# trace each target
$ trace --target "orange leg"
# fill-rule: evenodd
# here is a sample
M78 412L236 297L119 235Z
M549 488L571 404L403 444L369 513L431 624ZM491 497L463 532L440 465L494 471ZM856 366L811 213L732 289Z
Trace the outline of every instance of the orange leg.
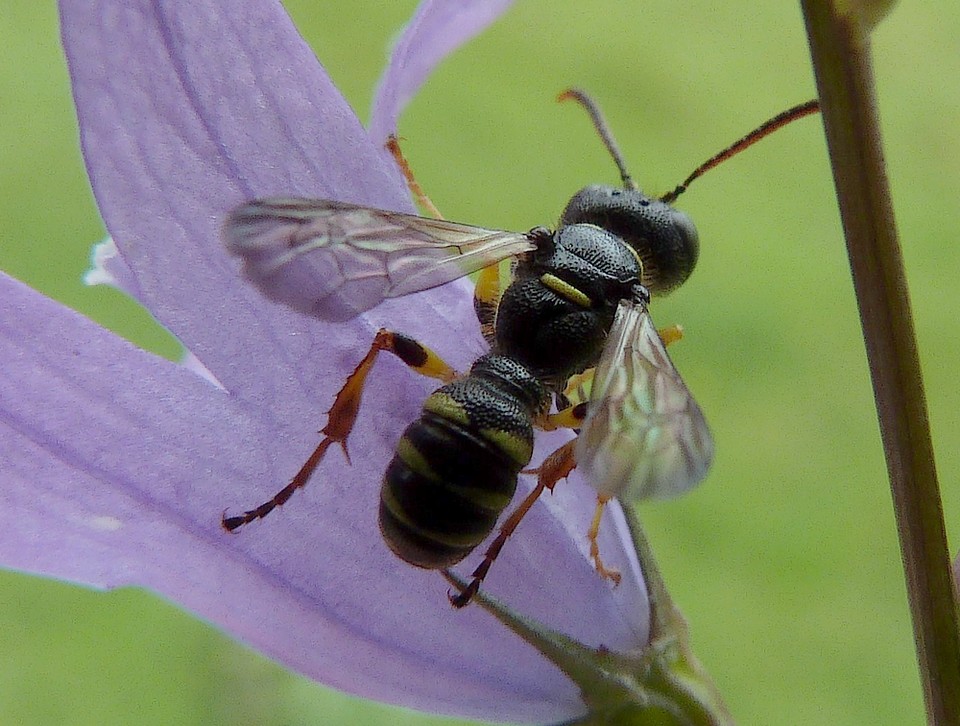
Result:
M497 536L485 552L483 560L472 574L472 579L468 586L456 595L449 595L453 607L461 608L468 604L479 589L481 584L506 542L545 489L552 491L557 482L567 476L575 466L573 455L573 447L575 439L563 445L544 460L540 467L523 473L538 473L538 481L536 486L508 517L501 526Z
M387 138L386 147L396 161L409 189L419 205L435 218L442 220L444 217L423 190L417 181L408 162L400 149L399 142L396 136L391 135Z
M615 586L619 584L622 578L621 574L618 570L606 567L601 559L598 540L600 525L604 509L610 498L598 494L596 509L587 536L590 546L589 552L598 573L602 578L612 581ZM669 345L683 338L682 326L677 325L671 325L657 331L665 345ZM567 392L575 384L581 391L584 383L592 379L592 370L573 378L568 383Z
M544 487L539 481L537 485L523 501L510 515L501 526L498 535L485 552L483 560L472 574L472 580L466 588L456 595L448 593L451 604L456 608L461 608L467 605L476 593L494 561L498 557L503 546L543 491Z
M595 512L587 537L590 544L590 555L592 560L599 575L603 578L612 581L615 586L620 584L621 579L621 574L618 570L608 568L604 565L600 556L598 541L599 529L602 516L606 504L610 498L598 494Z
M585 387L592 382L595 375L595 368L591 368L581 373L576 374L568 380L564 390L564 395L569 401L586 402L588 398Z
M551 483L547 486L552 490L554 484L561 479L567 477L576 466L575 449L576 439L572 439L548 456L537 470L541 479L545 478ZM602 578L610 580L615 584L619 584L621 577L620 573L616 569L608 568L603 564L599 551L599 546L597 541L603 510L610 498L597 495L597 505L592 521L586 537L590 543L590 555L598 573Z
M666 347L682 339L684 334L682 326L678 324L674 324L658 330L658 334Z
M537 427L545 431L552 431L560 428L579 429L585 419L587 412L587 403L577 403L579 404L569 406L555 413L542 416L536 422ZM565 448L561 447L548 457L545 462ZM524 473L534 473L532 471Z
M252 521L264 517L277 507L283 505L297 489L304 487L323 459L328 448L335 443L340 445L349 464L347 440L354 426L360 405L365 381L379 353L386 350L396 356L412 369L424 375L448 382L456 376L455 372L429 348L404 335L381 329L377 333L371 347L339 391L329 412L327 424L321 431L324 437L293 479L271 499L239 516L222 516L222 527L231 532Z
M475 288L474 305L477 317L481 325L481 331L488 344L493 343L496 309L501 295L500 268L499 263L483 269L479 274ZM411 167L403 154L396 136L390 135L387 140L386 148L391 153L406 181L408 188L420 207L437 219L444 219L443 215L426 194L416 179Z
M543 489L553 490L556 484L562 479L566 479L576 466L575 453L576 438L574 438L559 447L542 461L539 467L522 472L525 473L538 475L538 484Z

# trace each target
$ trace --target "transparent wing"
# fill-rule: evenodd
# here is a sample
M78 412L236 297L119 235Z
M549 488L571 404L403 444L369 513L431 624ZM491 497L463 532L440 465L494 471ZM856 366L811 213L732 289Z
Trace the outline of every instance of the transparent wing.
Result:
M353 317L391 297L397 297L441 285L506 258L536 248L525 234L493 230L325 200L275 198L253 201L234 210L225 221L224 236L227 249L244 261L244 274L269 297L320 319L342 321Z
M695 486L705 475L713 457L713 442L702 412L671 362L644 304L634 301L621 301L592 386L588 413L576 444L577 465L600 494L632 501L676 496Z

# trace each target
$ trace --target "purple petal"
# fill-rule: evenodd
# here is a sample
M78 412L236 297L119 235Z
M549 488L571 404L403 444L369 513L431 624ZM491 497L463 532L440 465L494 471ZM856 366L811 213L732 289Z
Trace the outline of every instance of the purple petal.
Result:
M389 135L396 133L398 118L406 105L439 62L452 52L486 28L512 6L514 0L423 0L393 50L389 65L380 81L372 108L370 124L370 137L377 145L382 145Z
M151 356L8 278L0 278L6 316L0 323L0 450L7 464L0 504L0 557L11 566L101 586L133 584L151 587L310 677L358 695L426 710L495 720L534 721L570 719L585 712L575 686L547 661L476 606L457 613L446 603L446 585L437 574L415 570L388 553L375 518L379 484L391 447L431 386L391 359L377 363L351 443L352 467L333 451L313 483L283 510L231 537L220 530L220 513L258 504L289 478L313 447L334 393L368 345L373 327L385 322L423 339L461 368L482 349L465 283L381 305L366 318L344 325L324 325L267 302L242 282L218 239L219 218L243 197L277 193L313 194L408 210L404 185L372 144L276 3L223 3L77 2L62 0L63 33L74 84L84 150L98 203L143 302L224 386L219 388L187 368ZM615 590L595 576L584 536L593 508L593 492L574 480L537 503L491 573L486 588L532 617L593 647L638 648L647 642L647 601L642 579L613 506L600 539L607 562L624 570L624 582ZM560 441L553 435L539 445L536 461Z
M258 384L261 360L238 366L246 351L262 346L285 322L262 309L262 298L240 279L218 240L224 214L244 199L281 193L337 198L411 211L409 198L396 170L384 163L359 123L277 3L252 3L228 10L213 2L193 4L185 11L142 0L138 2L61 3L62 26L81 128L81 139L91 179L104 218L126 263L135 273L141 301L227 387L247 389ZM282 351L296 357L296 340L275 341Z
M574 687L551 666L477 607L458 613L446 604L446 584L436 575L411 569L388 553L379 538L375 518L378 465L359 458L349 478L332 474L271 520L234 538L221 531L218 517L230 498L256 495L278 472L269 456L279 432L240 401L181 367L139 350L82 317L0 275L0 293L12 315L0 325L0 401L4 401L0 456L8 462L0 509L0 558L11 567L105 587L139 584L158 591L305 674L352 693L431 711L505 720L561 719L583 711ZM506 550L489 587L533 614L597 646L621 647L643 643L647 635L635 593L643 591L634 568L611 597L586 562L582 549L557 530L584 494L570 486L534 509L522 532ZM609 526L603 551L623 558ZM384 406L393 394L381 385L374 401ZM570 594L559 607L556 592ZM570 526L582 541L583 527Z
M91 268L83 275L84 282L88 285L105 285L116 289L143 304L135 275L120 254L113 239L109 237L93 247L91 258ZM186 350L180 363L220 388L224 387L207 368L190 351Z

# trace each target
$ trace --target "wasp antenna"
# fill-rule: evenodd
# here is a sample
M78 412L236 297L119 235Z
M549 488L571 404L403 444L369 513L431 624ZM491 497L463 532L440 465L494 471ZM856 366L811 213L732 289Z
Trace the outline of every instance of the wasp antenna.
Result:
M618 146L596 102L582 90L575 88L570 88L560 93L557 98L558 102L573 100L579 103L589 114L596 130L618 168L624 188L637 191L638 187L627 170Z
M687 188L692 182L717 165L747 148L768 135L788 124L796 120L820 111L818 100L814 99L781 112L731 145L709 159L698 167L679 185L675 189L660 197L660 201L668 204L674 202Z

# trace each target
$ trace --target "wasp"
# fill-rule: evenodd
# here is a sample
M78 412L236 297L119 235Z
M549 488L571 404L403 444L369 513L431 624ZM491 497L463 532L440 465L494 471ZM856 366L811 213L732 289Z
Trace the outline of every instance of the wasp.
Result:
M252 201L232 211L223 227L227 248L244 262L244 274L268 296L324 321L345 321L390 298L425 290L479 271L474 306L490 350L460 376L422 342L383 328L335 398L320 443L291 481L271 499L239 516L223 516L222 526L230 531L265 516L307 483L333 443L344 448L358 414L365 380L380 352L392 353L413 370L443 382L423 403L421 416L406 428L386 469L380 493L379 526L388 547L404 561L421 568L444 570L460 562L491 535L532 458L535 430L569 428L579 433L537 467L538 484L504 522L466 588L450 597L453 606L464 607L476 593L500 550L538 497L577 467L598 492L598 509L590 530L591 550L599 574L617 582L619 575L601 562L595 539L603 506L611 497L632 501L678 495L701 482L711 463L714 445L702 412L671 360L648 312L651 294L667 294L685 282L698 262L699 238L691 219L671 205L695 177L783 124L817 110L815 101L787 110L702 165L673 191L658 198L645 195L634 183L596 104L584 93L573 88L560 96L583 104L620 172L623 188L591 184L577 192L565 207L554 231L540 226L519 234L327 200L275 198ZM390 146L415 195L427 204L394 140ZM509 283L501 290L499 262L514 260Z

